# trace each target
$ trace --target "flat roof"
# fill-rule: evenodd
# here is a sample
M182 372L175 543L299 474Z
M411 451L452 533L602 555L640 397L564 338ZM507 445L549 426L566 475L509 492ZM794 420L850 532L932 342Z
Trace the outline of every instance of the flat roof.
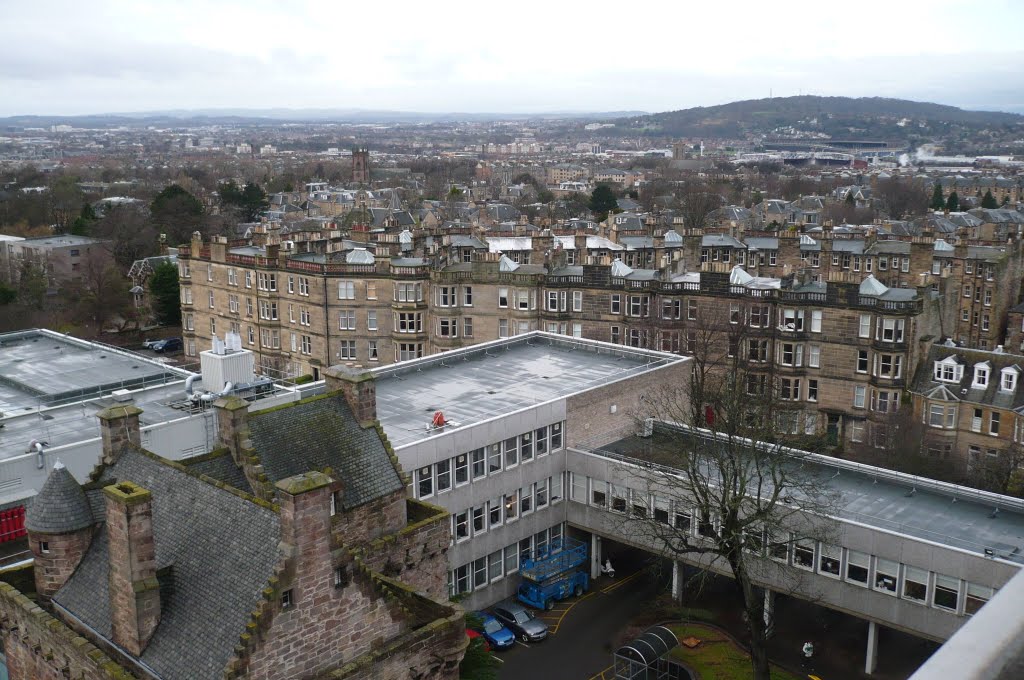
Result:
M1024 565L1024 502L1018 499L857 463L806 452L798 452L792 459L794 466L817 478L816 482L834 489L838 495L835 515L841 519L939 544L983 554L989 548L997 558ZM657 438L644 438L631 434L615 441L576 448L600 455L621 456L661 465L665 463L667 450L656 446ZM676 436L687 436L676 430Z
M534 331L524 335L443 353L374 370L376 381L377 415L389 440L397 448L440 434L427 428L435 411L442 411L446 419L464 427L588 390L689 359L677 355Z
M118 389L165 383L184 379L189 373L137 354L116 348L77 339L47 330L31 330L22 332L0 334L0 410L6 413L22 409L56 405L95 396Z

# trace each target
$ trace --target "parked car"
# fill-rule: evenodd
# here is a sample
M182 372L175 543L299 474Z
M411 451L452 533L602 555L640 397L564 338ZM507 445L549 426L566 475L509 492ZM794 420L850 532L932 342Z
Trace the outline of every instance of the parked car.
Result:
M479 618L479 623L474 624L474 632L478 632L489 644L491 648L496 650L503 649L513 646L515 641L515 637L511 631L505 627L492 615L485 612L475 612L475 616Z
M181 351L183 348L183 343L181 338L167 338L156 342L152 346L153 350L158 353L168 353L176 351Z
M548 633L547 625L542 621L534 617L532 612L516 602L506 602L492 608L492 613L497 620L515 634L518 639L524 642L538 642L546 638Z
M142 347L145 349L154 349L155 345L159 344L159 343L163 342L163 339L148 339L142 342Z

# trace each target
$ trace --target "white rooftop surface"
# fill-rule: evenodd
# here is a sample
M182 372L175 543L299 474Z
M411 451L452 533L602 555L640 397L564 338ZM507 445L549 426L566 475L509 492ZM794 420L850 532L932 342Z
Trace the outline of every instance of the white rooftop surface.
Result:
M465 427L685 360L681 356L537 332L512 339L491 342L375 370L378 419L392 444L397 448L440 434L426 428L436 410L457 427Z
M45 441L52 447L100 436L95 413L115 403L109 395L115 390L124 388L132 391L135 405L146 410L141 419L144 424L155 423L185 416L182 412L164 405L184 398L183 382L188 373L140 355L43 330L34 330L0 335L0 433L0 459L25 453L31 440Z

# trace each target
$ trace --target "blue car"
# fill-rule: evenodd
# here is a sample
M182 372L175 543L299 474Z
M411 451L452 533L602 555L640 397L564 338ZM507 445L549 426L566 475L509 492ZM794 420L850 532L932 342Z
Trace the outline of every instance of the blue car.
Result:
M514 645L515 637L511 631L505 627L493 616L485 612L475 612L480 622L475 628L487 641L493 650L505 649Z

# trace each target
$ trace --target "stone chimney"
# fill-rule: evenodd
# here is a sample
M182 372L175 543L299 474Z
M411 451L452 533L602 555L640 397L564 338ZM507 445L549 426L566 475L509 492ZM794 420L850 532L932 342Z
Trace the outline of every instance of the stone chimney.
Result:
M236 464L241 465L242 451L248 447L248 403L237 395L218 398L214 403L214 410L217 423L217 446L227 448Z
M587 262L587 257L588 253L587 248L587 232L579 230L574 233L575 263L581 265Z
M370 426L377 421L375 379L372 372L360 367L344 365L337 365L329 368L324 372L327 391L332 392L340 390L360 425L364 427Z
M160 621L160 589L156 574L156 562L152 510L152 496L149 491L129 481L122 481L104 488L108 542L110 610L113 642L122 647L134 656L140 656L148 644Z
M113 464L128 444L141 445L141 439L139 417L143 410L131 404L120 406L112 406L97 413L97 417L100 421L102 445L102 462L108 465Z

